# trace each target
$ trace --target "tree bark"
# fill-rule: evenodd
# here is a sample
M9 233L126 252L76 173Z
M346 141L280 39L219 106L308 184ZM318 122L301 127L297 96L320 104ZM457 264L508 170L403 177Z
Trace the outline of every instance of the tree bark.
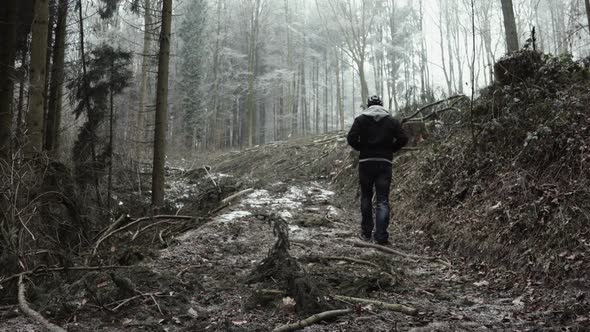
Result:
M28 139L27 140L24 151L27 157L31 157L41 151L43 142L44 97L45 86L47 46L48 24L49 11L48 0L36 0L34 7L34 18L32 31L31 48L30 85L29 108L26 117Z
M588 30L590 33L590 0L585 0L585 5L587 17L588 23Z
M153 166L152 175L152 207L162 207L164 203L165 173L166 145L166 137L168 117L168 88L169 70L170 48L171 21L172 17L172 0L163 0L162 5L162 24L160 36L160 44L157 83L155 124Z
M257 65L257 49L259 26L259 13L261 4L260 0L252 0L254 1L251 15L250 24L249 56L248 77L248 90L246 108L247 110L248 146L253 146L256 142L257 126L256 122L257 118L256 105L256 92L255 88Z
M53 54L53 59L50 88L48 106L48 114L45 139L45 148L55 156L59 148L59 142L60 136L59 132L61 124L62 104L64 73L65 42L67 21L68 5L68 0L59 0Z
M328 51L326 47L324 54L324 60L325 64L324 73L324 101L323 124L323 131L325 134L328 130L328 123L329 101L329 81L328 74L329 70L328 55Z
M141 71L140 96L139 107L137 114L136 133L136 139L135 148L136 158L142 159L143 149L142 142L146 141L145 114L148 85L148 68L149 54L151 46L151 33L152 27L151 4L151 0L144 0L144 32L143 49Z
M7 0L0 10L0 46L0 77L0 158L9 154L10 150L11 136L14 82L15 77L14 66L16 54L16 24L17 4L17 0Z
M515 52L519 50L519 45L517 29L516 25L512 0L501 0L502 9L504 21L505 32L506 36L507 52L510 53Z

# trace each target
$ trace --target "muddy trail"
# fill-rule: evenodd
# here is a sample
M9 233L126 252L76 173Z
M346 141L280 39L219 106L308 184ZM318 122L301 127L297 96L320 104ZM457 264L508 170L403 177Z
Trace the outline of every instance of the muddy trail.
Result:
M494 279L497 275L476 271L460 260L443 256L422 245L413 234L404 233L394 221L390 228L395 254L358 246L357 232L359 215L355 204L344 207L326 179L283 179L261 185L258 189L248 188L190 231L177 235L168 247L154 252L128 269L115 271L90 273L66 288L63 292L79 294L76 300L60 301L40 312L58 321L69 331L270 331L283 325L296 322L321 310L352 309L351 313L306 327L303 331L523 331L559 329L561 312L547 311L531 302L537 291L534 287L516 288ZM298 271L290 271L288 262L275 262L286 269L284 276L294 272L304 276L312 289L310 295L323 297L310 300L294 292L280 278L271 276L265 280L253 280L252 276L270 254L277 242L276 223L283 223L288 231L288 255L295 259ZM41 329L20 316L0 323L1 331L37 331ZM108 290L117 293L116 301L108 303L100 298ZM413 312L392 310L385 304L401 304ZM232 179L232 174L213 174L215 179ZM189 190L190 186L176 183L177 187ZM306 306L320 302L321 306L311 308ZM67 305L75 309L64 310Z

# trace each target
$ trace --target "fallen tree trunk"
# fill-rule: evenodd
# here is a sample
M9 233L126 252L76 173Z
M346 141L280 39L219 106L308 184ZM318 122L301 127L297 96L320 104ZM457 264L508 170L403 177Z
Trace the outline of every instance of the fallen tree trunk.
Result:
M337 310L328 311L316 314L309 317L303 320L294 323L281 326L274 329L273 332L286 332L295 331L301 329L319 322L325 320L335 318L341 316L346 315L352 312L352 309L343 309Z
M399 312L409 315L414 316L418 313L417 309L400 304L395 304L374 300L368 299L358 298L336 295L335 298L341 301L345 302L367 304L372 304L388 310Z
M47 330L51 332L67 332L66 330L50 322L39 313L36 311L30 308L26 300L25 293L25 286L23 282L23 276L20 274L18 282L18 301L20 310L27 316L40 324Z

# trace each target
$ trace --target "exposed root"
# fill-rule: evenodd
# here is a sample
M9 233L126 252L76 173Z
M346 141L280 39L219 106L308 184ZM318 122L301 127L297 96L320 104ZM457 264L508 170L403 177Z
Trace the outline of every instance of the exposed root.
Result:
M24 314L30 318L34 320L43 326L47 330L51 332L66 332L66 330L50 322L39 313L36 311L30 308L26 300L25 291L25 286L23 282L23 275L20 275L18 282L18 299L19 307Z
M333 308L325 300L325 295L301 268L296 259L291 256L288 251L289 247L288 228L287 223L280 216L274 215L271 217L274 222L273 231L277 238L277 240L267 256L251 273L245 282L249 283L271 281L279 286L281 289L285 289L287 294L295 299L297 311L301 314L310 314L319 312Z

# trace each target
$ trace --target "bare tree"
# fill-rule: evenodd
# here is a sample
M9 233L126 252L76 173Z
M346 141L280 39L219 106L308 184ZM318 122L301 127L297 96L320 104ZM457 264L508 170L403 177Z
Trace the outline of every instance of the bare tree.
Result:
M590 0L585 0L585 5L587 17L588 23L588 31L590 34Z
M164 203L165 173L166 145L166 137L168 118L168 87L169 71L170 49L171 23L172 15L172 0L163 0L162 5L162 24L160 36L159 58L158 67L155 124L153 165L152 176L152 207L162 207Z
M327 0L332 15L331 20L335 21L338 26L338 31L343 37L345 47L342 48L350 57L356 65L356 69L360 79L362 100L367 100L368 96L368 86L366 78L365 65L368 55L368 41L370 31L373 25L375 14L378 11L373 8L379 2L366 0ZM317 0L315 5L320 8Z
M519 45L517 29L516 25L512 0L501 0L505 31L507 48L508 53L514 52L519 50Z

